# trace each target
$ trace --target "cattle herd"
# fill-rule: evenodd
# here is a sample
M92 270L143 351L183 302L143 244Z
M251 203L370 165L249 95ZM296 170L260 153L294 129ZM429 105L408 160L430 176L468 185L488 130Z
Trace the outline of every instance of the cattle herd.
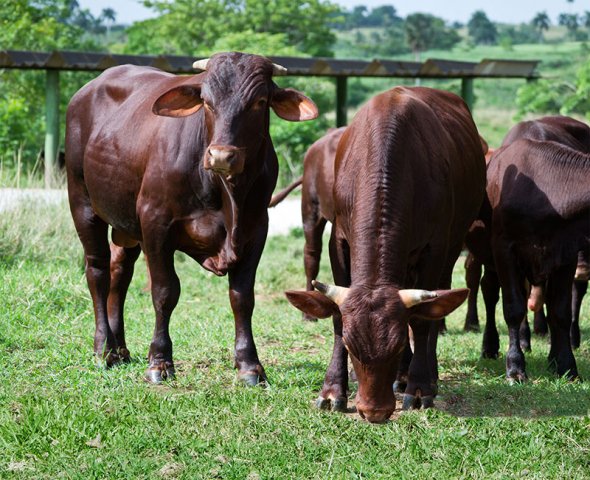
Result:
M575 295L573 313L579 316L579 301L587 282L590 223L590 127L569 117L554 116L516 124L493 154L481 137L464 101L452 93L424 87L396 87L372 98L360 109L348 127L332 130L310 148L304 160L303 177L271 199L278 175L278 162L269 132L270 109L287 121L312 120L319 114L314 103L301 92L277 86L272 77L285 71L264 57L233 52L217 54L193 65L203 73L179 77L148 67L122 66L109 69L74 94L67 111L66 166L71 213L84 250L87 280L94 307L95 323L94 352L99 363L109 366L129 360L124 331L123 308L135 261L143 250L148 263L156 320L145 379L153 384L175 377L169 322L181 290L174 266L174 251L181 250L216 275L228 275L230 303L235 320L235 363L239 379L249 386L267 382L251 331L255 276L268 231L268 206L279 202L295 187L302 184L302 214L305 237L304 261L307 290L285 292L288 299L308 320L333 317L335 347L316 406L341 411L347 408L349 356L358 384L356 411L369 422L385 422L395 409L395 393L401 394L403 409L432 407L438 390L437 340L442 319L470 297L466 329L478 328L475 300L481 269L486 318L482 356L498 357L499 345L494 313L500 290L509 334L505 373L510 381L526 380L524 350L528 345L527 307L539 313L546 307L546 324L537 321L534 328L550 332L549 364L560 377L579 378L572 348L579 345L579 328L572 321L572 290ZM332 222L329 250L334 285L317 280L324 226ZM472 290L451 288L452 268L464 247L468 247L467 282Z

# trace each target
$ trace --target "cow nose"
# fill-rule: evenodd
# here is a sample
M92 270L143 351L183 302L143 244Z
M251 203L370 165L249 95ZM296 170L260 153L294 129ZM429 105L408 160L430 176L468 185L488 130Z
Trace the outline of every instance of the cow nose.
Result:
M228 174L233 173L241 173L236 170L241 170L240 166L241 162L239 161L240 153L240 149L232 146L212 146L207 149L207 153L205 161L205 168L220 173Z
M389 419L393 412L395 408L360 408L357 404L357 410L360 416L371 423L384 423Z

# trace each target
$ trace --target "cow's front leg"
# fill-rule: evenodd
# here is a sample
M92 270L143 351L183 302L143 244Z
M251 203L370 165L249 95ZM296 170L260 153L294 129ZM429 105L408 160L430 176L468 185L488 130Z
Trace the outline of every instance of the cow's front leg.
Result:
M316 407L323 409L331 409L335 411L345 411L347 407L348 389L348 353L343 341L343 327L341 313L333 314L334 342L331 360L325 375L323 386L316 401ZM331 265L334 280L336 285L348 287L350 283L350 263L349 248L346 241L337 237L337 228L333 226L329 246Z
M252 316L255 304L254 293L255 276L266 238L266 229L261 230L257 239L244 250L242 259L229 273L229 296L235 324L235 339L234 358L235 366L238 370L238 380L249 386L254 386L267 381L264 369L258 357L257 351L252 332Z
M404 394L402 407L404 410L421 407L428 408L433 406L433 400L437 393L436 376L436 337L438 334L438 326L437 322L415 319L411 319L410 324L412 329L414 341L414 350L408 373L407 385Z
M129 285L133 276L134 264L141 250L140 246L125 248L111 244L111 253L110 272L111 278L108 299L108 323L116 341L116 352L122 362L128 362L130 359L130 354L126 346L124 326L124 304Z
M345 411L347 407L348 381L348 372L347 368L348 354L342 339L342 321L340 313L333 315L334 337L334 342L331 360L325 375L324 382L320 393L316 401L316 406L321 409L331 409L335 411Z
M570 379L576 379L578 375L576 363L572 350L570 338L571 316L571 291L570 284L574 275L575 265L560 267L551 274L547 284L546 294L547 318L550 332L551 344L548 360L550 368L554 370L560 376L566 375Z
M173 359L172 343L169 333L169 324L171 315L178 301L180 294L180 283L174 268L174 251L165 249L158 251L145 244L147 253L148 265L151 276L151 286L152 300L156 316L155 328L148 356L148 366L145 377L150 383L160 383L164 380L174 378L175 374Z

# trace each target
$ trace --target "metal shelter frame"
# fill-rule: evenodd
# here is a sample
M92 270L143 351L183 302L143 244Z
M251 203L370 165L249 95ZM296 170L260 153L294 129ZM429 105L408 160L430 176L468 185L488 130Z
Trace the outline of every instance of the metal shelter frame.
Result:
M517 78L531 80L539 78L536 70L539 60L521 60L483 59L480 63L434 59L429 59L424 62L417 62L375 59L370 61L323 58L308 58L271 56L270 60L287 68L286 76L316 76L336 78L336 126L347 125L347 77L447 79L461 79L461 94L471 110L474 102L473 83L474 78ZM42 52L24 51L0 51L0 68L11 69L33 69L46 71L46 125L45 148L45 187L51 187L58 152L59 140L59 74L60 70L71 71L101 71L117 65L130 64L155 67L175 74L185 74L196 73L191 64L200 57L176 56L168 55L164 56L126 55L65 51Z

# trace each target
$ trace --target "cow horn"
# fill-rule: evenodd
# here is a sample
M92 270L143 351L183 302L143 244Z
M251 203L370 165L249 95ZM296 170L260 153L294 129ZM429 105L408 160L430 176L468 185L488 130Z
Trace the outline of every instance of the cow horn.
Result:
M286 75L287 71L288 71L287 68L284 67L278 64L273 63L273 75L278 76L282 75Z
M204 71L208 68L207 67L209 60L209 58L205 58L205 59L198 60L193 63L192 67L195 69L199 69Z
M438 296L436 292L432 291L416 289L403 289L398 291L399 296L406 308L410 308L426 300L432 299Z
M331 285L324 284L316 280L312 280L312 284L318 291L322 293L333 301L338 305L342 305L344 302L349 292L349 288Z

